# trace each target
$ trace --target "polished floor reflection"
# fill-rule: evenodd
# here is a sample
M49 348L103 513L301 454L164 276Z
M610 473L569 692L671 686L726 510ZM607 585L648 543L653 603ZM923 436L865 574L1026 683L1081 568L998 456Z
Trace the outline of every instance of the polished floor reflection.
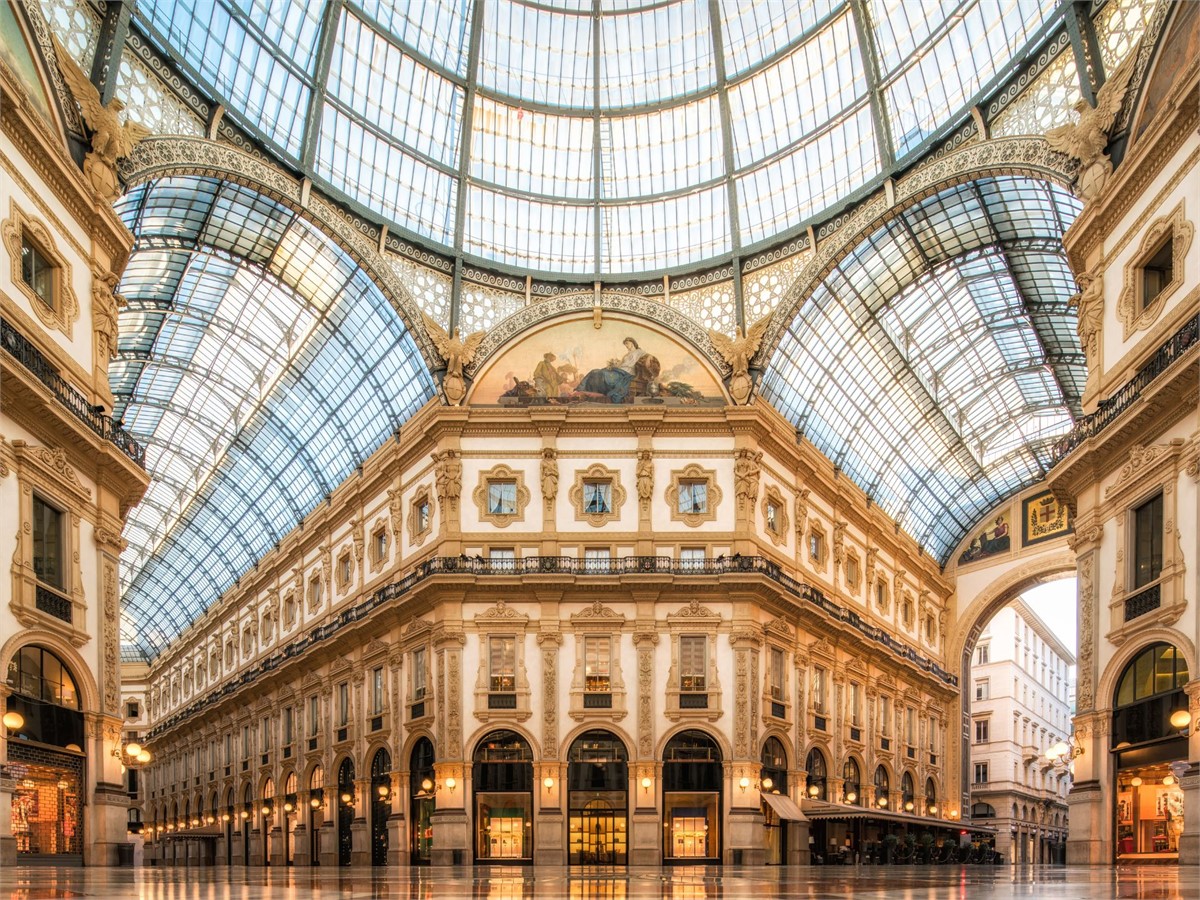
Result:
M422 898L472 898L476 900L678 900L802 898L869 898L873 900L933 898L1035 898L1039 900L1108 900L1112 898L1154 898L1158 900L1193 900L1200 895L1200 870L1194 867L1145 866L1112 868L1007 867L919 868L888 867L772 868L699 867L604 869L519 868L325 869L90 869L8 868L0 872L0 900L36 900L81 897L129 900L291 900L295 898Z

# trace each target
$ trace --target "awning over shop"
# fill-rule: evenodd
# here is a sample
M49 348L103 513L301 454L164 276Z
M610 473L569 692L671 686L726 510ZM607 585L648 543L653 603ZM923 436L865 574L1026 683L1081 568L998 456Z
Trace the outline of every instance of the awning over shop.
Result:
M963 830L993 834L997 832L993 827L912 814L818 801L803 800L803 812L809 820L846 820L857 819L899 823L915 827L943 829L957 831Z
M762 800L772 807L780 819L800 822L807 821L807 817L798 805L789 797L783 794L767 793L760 793Z
M205 826L179 831L165 833L161 836L170 840L191 839L216 839L224 836L223 831L219 827L215 826Z

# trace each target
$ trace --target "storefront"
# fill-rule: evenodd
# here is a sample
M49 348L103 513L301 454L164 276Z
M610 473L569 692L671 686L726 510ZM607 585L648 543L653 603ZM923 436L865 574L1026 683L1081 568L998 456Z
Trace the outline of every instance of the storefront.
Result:
M490 733L478 744L473 759L474 808L475 818L475 855L478 862L532 863L533 841L533 754L528 742L516 732L502 730Z
M309 791L308 834L309 864L317 867L321 862L319 830L324 820L324 809L326 801L324 787L324 771L322 766L318 765L311 770L308 787Z
M1173 645L1160 642L1146 647L1128 665L1118 681L1113 713L1112 754L1117 786L1114 809L1116 842L1115 851L1117 861L1177 861L1184 820L1184 794L1179 782L1187 767L1188 742L1184 733L1189 722L1179 719L1189 708L1183 688L1190 677L1184 656Z
M762 809L764 817L764 840L766 851L766 862L770 865L780 865L787 862L787 824L790 811L788 807L781 808L779 797L787 797L788 788L786 755L783 745L777 738L771 737L764 744L761 755L760 788L763 798Z
M337 781L337 860L339 866L350 866L352 859L352 825L354 817L355 789L354 781L355 771L353 761L346 757L339 766Z
M628 769L627 752L623 742L607 731L595 730L584 733L572 743L568 753L568 826L569 832L568 863L572 865L626 865L628 856Z
M432 816L436 806L435 795L436 781L434 748L430 739L422 737L414 745L410 756L409 779L410 791L409 816L411 846L410 850L411 862L415 865L426 865L430 863L433 839Z
M8 698L6 710L20 719L20 725L9 730L7 775L13 780L10 826L19 860L26 863L41 859L67 865L83 863L82 808L85 788L84 723L75 682L69 670L55 654L38 646L27 646L18 651L9 666L6 683L13 692Z
M721 753L716 741L703 732L691 730L675 735L665 747L663 765L663 858L666 863L719 863L721 859L721 832L723 770Z
M298 782L295 772L289 772L285 779L283 811L283 831L285 864L289 866L293 865L295 861L295 831L300 813L297 809L297 792Z

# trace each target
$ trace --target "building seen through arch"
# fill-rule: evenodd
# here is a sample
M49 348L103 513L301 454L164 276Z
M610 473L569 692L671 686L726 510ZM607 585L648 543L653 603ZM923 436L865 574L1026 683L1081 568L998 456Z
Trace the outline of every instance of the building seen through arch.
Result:
M11 570L1 584L0 864L238 866L272 881L311 867L431 867L1085 864L1200 861L1200 659L1196 602L1197 404L1200 11L1172 0L963 3L433 0L418 4L0 1L0 483L0 535ZM1078 650L1056 643L1013 598L1061 575L1073 576Z

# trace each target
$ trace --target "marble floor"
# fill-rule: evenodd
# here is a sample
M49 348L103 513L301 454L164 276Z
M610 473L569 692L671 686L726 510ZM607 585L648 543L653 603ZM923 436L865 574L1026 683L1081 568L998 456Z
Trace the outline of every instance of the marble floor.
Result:
M445 897L487 900L678 900L803 898L821 900L841 898L957 900L1027 898L1034 900L1109 900L1113 898L1152 898L1156 900L1196 900L1200 895L1200 868L1167 866L1073 868L1051 867L986 867L922 868L849 867L843 868L640 868L605 870L546 868L278 869L213 868L187 869L68 869L9 867L0 872L0 900L72 900L76 898L112 898L122 900L290 900L304 898L360 898L364 900L432 900Z

